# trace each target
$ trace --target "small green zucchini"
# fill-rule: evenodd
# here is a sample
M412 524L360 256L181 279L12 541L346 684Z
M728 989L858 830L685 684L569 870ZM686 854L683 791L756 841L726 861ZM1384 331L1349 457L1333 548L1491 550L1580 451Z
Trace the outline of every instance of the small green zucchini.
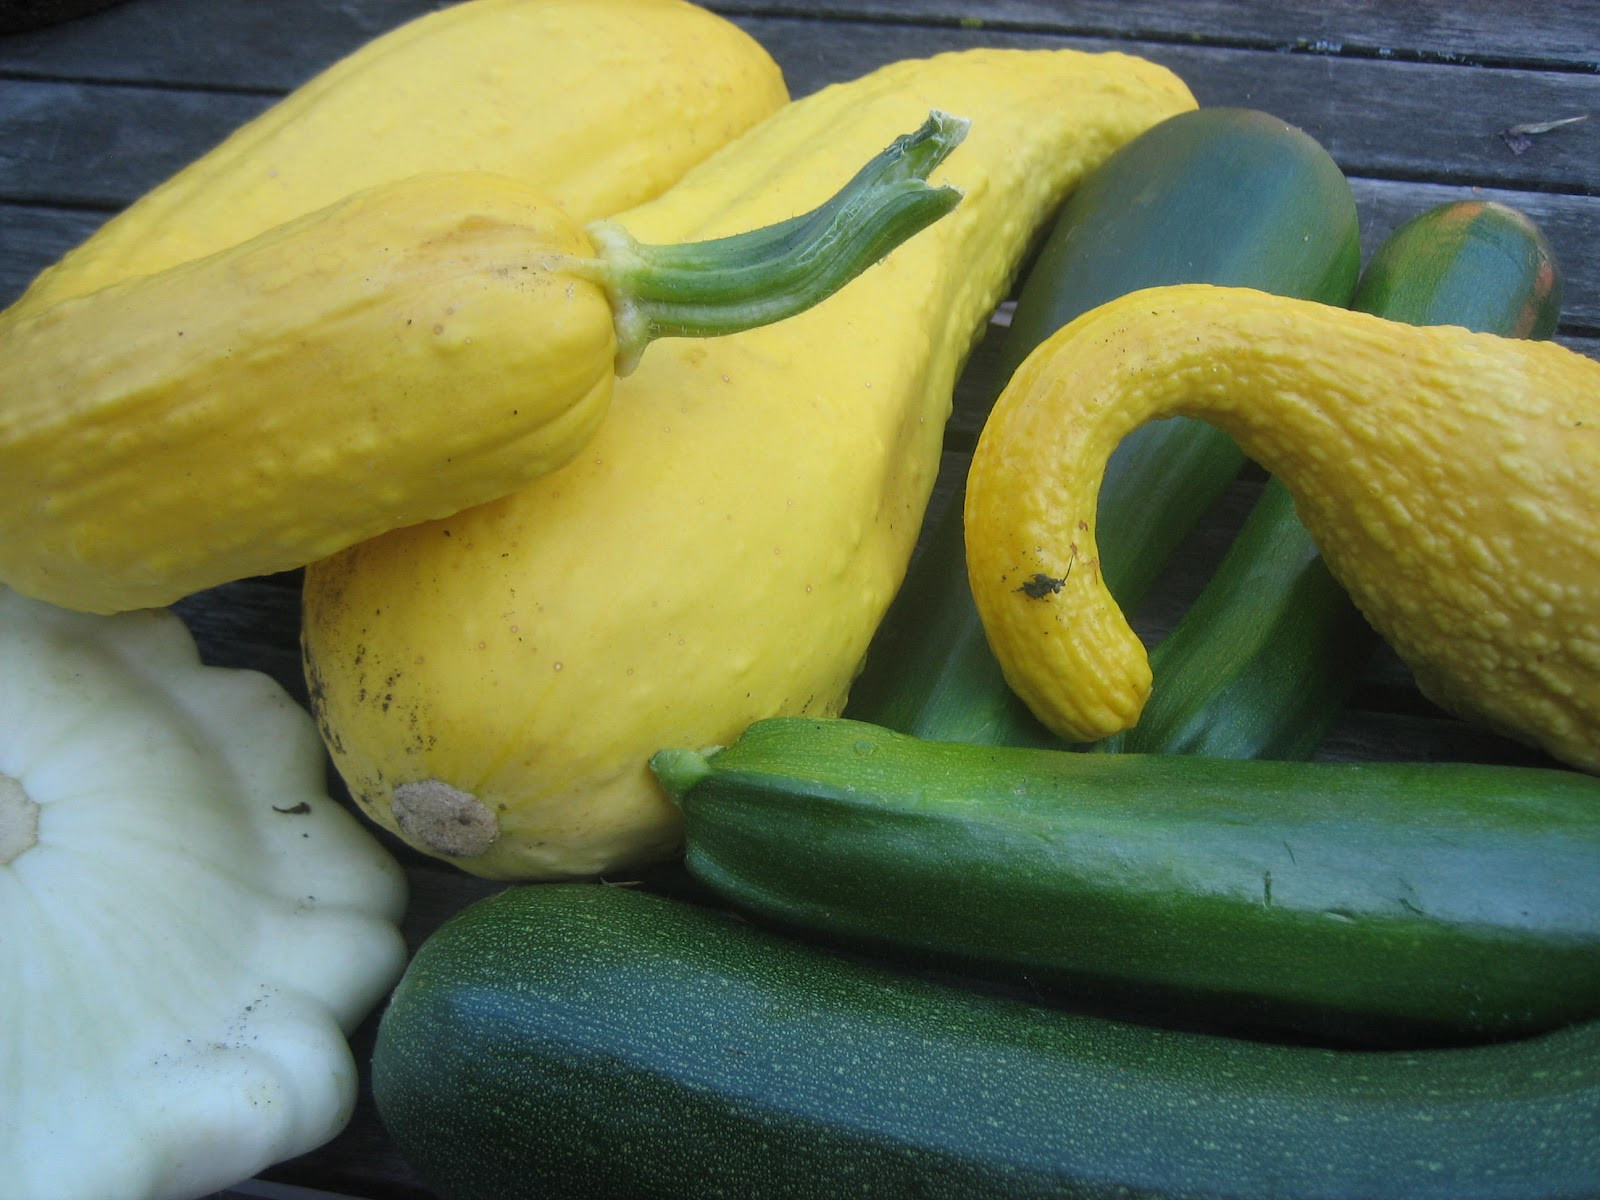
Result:
M1524 213L1498 202L1473 199L1443 203L1413 217L1394 230L1374 253L1363 274L1351 307L1414 325L1454 325L1515 338L1544 339L1554 335L1562 307L1562 279L1554 253L1541 229Z
M793 718L757 722L733 745L713 753L662 751L651 764L685 815L687 869L726 903L784 925L916 960L1059 988L1156 1015L1188 1011L1234 1026L1291 1028L1322 1037L1412 1045L1520 1036L1600 1014L1600 779L1572 771L1478 765L1240 761L1165 755L1110 755L930 742L854 721Z
M1282 484L1271 478L1215 573L1179 623L1151 650L1152 692L1136 727L1094 746L1097 750L1219 756L1309 758L1346 703L1379 640L1324 564ZM1548 337L1555 330L1561 302L1561 279L1553 251L1538 227L1522 213L1497 203L1469 199L1435 206L1404 223L1376 250L1350 307L1410 324L1452 324L1511 337Z
M1307 134L1259 110L1217 107L1194 110L1163 121L1119 149L1066 201L1021 289L1000 352L994 395L1033 347L1075 317L1108 300L1143 287L1188 281L1243 286L1343 306L1354 290L1361 263L1357 214L1350 185L1326 151ZM987 645L967 584L959 496L929 533L852 689L847 715L927 737L995 744L1051 745L1057 742L1010 692ZM1127 438L1111 459L1099 503L1104 578L1125 609L1135 606L1197 519L1239 471L1244 458L1233 441L1203 422L1180 419L1153 423Z
M707 1200L903 1200L1037 1198L1179 1200L1552 1200L1600 1195L1600 1023L1522 1041L1450 1050L1372 1052L1259 1042L1108 1020L901 972L771 932L718 911L632 888L589 883L514 886L460 911L423 942L380 1020L372 1058L372 1096L393 1142L441 1200Z

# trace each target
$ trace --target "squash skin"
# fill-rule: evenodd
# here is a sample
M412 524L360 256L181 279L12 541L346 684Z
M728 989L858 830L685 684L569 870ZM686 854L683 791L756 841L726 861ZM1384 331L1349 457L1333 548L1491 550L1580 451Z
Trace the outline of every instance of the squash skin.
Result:
M742 1197L746 1200L990 1200L1055 1197L1076 1200L1571 1200L1600 1192L1600 1021L1501 1045L1421 1052L1358 1052L1184 1032L1055 1009L884 968L703 908L630 887L560 884L508 888L461 911L423 943L381 1019L373 1057L373 1090L380 1116L407 1160L447 1200Z
M564 460L590 435L609 394L609 377L569 389L566 410L534 408L515 374L526 367L527 318L510 303L495 331L508 356L496 369L484 331L450 323L471 356L406 352L403 378L360 369L360 386L329 388L313 356L254 334L260 353L244 383L277 418L268 430L232 420L201 396L208 380L176 343L236 304L209 353L227 356L238 325L327 345L323 323L337 309L352 319L366 301L371 322L334 350L347 366L398 336L370 295L314 287L356 262L355 278L380 277L395 265L359 261L395 238L418 243L450 213L381 212L371 231L304 224L366 189L401 188L420 175L474 182L455 202L467 209L516 207L489 174L538 186L542 227L562 209L576 226L658 194L691 166L788 101L780 71L764 49L734 24L681 0L468 0L405 24L340 61L113 219L47 271L0 318L0 436L22 436L0 481L1 577L24 594L99 613L159 605L230 578L291 568L401 522L441 515L502 493ZM75 456L29 454L25 448L72 414L90 416ZM257 240L287 260L251 287L223 256ZM578 347L551 336L552 385L599 354L591 332ZM136 409L166 405L189 423L176 456ZM270 477L321 481L317 498L294 509L268 497ZM365 413L341 408L338 429L327 428L327 397L335 392L377 405ZM131 443L166 464L141 475L113 451ZM564 228L558 241L571 253L592 253L586 238ZM436 281L438 308L468 277ZM392 299L400 307L424 295L411 279ZM429 452L448 462L452 483L436 475ZM315 270L295 284L280 277L310 263ZM339 514L361 514L340 534L331 529ZM415 437L375 454L399 430ZM459 387L474 407L450 411ZM91 470L104 452L116 466ZM299 412L298 437L285 420Z
M537 184L581 221L606 216L658 194L705 156L781 106L788 98L779 69L763 48L731 22L683 0L465 0L405 23L338 61L118 215L37 278L17 304L34 309L214 253L361 190L423 172L482 170Z
M347 1125L361 1086L348 1037L399 978L408 951L400 926L408 899L405 875L353 813L329 796L325 756L309 717L277 683L262 673L205 665L185 624L167 609L92 618L0 590L0 861L0 1007L8 1027L0 1049L0 1190L10 1200L184 1200L209 1194L325 1143ZM37 807L36 841L5 839L7 793Z
M489 831L480 853L461 855L413 838L412 844L484 877L541 879L586 876L671 857L681 845L681 819L648 771L648 757L661 746L725 742L762 715L836 713L909 558L936 470L955 377L1037 228L1081 176L1134 134L1195 101L1166 69L1124 55L980 50L900 63L800 100L698 168L658 201L618 217L635 236L658 243L707 238L785 218L816 203L886 136L934 107L972 119L971 132L940 173L966 193L960 207L822 305L776 326L703 343L661 342L619 387L611 416L573 464L514 494L462 514L367 541L306 570L303 643L311 704L351 793L374 820L396 832L395 787L440 780Z
M1327 569L1280 482L1269 479L1216 572L1175 627L1151 650L1152 696L1135 727L1095 749L1248 758L1310 758L1346 702L1379 639ZM1453 325L1510 337L1548 337L1558 324L1562 278L1551 246L1528 216L1495 202L1468 200L1438 205L1408 220L1375 249L1349 307L1415 325Z
M1576 771L1463 763L1291 763L1166 754L1093 754L922 740L857 721L786 719L758 722L720 751L663 750L651 762L686 814L686 868L723 903L791 932L893 959L1050 988L1063 997L1123 1015L1256 1035L1289 1029L1334 1042L1386 1047L1461 1044L1528 1036L1600 1016L1600 779Z
M1159 124L1123 147L1063 204L1019 292L985 395L992 400L1029 351L1072 318L1119 294L1160 283L1197 282L1237 285L1344 305L1355 287L1361 258L1356 200L1336 163L1312 137L1265 112L1203 106ZM845 715L925 737L992 744L1060 746L1007 686L988 646L967 583L959 495L929 532L852 688ZM1230 439L1203 423L1176 421L1145 427L1119 445L1101 489L1102 522L1116 525L1108 585L1121 604L1135 608L1193 524L1238 473L1244 456Z
M1095 486L1110 446L1142 421L1179 412L1213 421L1282 481L1332 573L1414 673L1423 694L1463 718L1532 743L1573 767L1600 771L1600 627L1600 528L1593 499L1600 493L1600 364L1558 345L1441 327L1421 327L1237 289L1180 286L1139 292L1087 314L1040 346L1013 379L982 434L969 476L966 512L970 582L991 643L1011 683L1038 717L1064 737L1088 741L1133 725L1150 690L1149 660L1095 571ZM1060 582L1058 590L1027 585L1040 579Z
M1561 310L1563 282L1553 251L1540 228L1524 213L1494 201L1472 200L1432 208L1404 223L1376 250L1363 275L1353 307L1417 325L1450 324L1509 337L1545 339L1555 334ZM1472 287L1474 278L1495 280L1498 287Z
M485 173L421 175L370 190L226 251L46 308L0 313L0 576L20 592L69 608L104 613L159 606L227 580L292 568L393 527L450 513L509 491L568 460L593 432L609 401L616 347L611 306L602 287L565 271L563 260L595 253L587 235L560 209L526 185Z

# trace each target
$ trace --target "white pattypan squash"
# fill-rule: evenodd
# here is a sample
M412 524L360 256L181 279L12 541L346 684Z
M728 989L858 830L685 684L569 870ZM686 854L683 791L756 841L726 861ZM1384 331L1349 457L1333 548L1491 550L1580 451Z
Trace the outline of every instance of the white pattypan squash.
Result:
M375 838L325 793L324 754L308 715L264 674L203 666L185 626L166 610L98 617L58 610L0 588L0 1194L10 1200L102 1200L197 1197L327 1141L344 1126L354 1106L358 1075L346 1036L393 985L406 955L397 924L406 901L403 874Z

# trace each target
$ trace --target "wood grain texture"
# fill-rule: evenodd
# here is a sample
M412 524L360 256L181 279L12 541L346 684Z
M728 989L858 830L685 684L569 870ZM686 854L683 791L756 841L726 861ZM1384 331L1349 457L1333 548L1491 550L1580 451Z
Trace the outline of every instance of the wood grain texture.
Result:
M285 92L337 59L401 23L447 4L418 0L340 0L334 3L275 2L249 3L182 0L126 0L113 9L71 24L0 39L0 74L17 77L157 85L220 91Z
M180 169L271 103L272 97L173 90L62 81L47 82L0 80L0 143L6 147L0 162L0 198L13 204L116 210Z
M754 15L792 15L821 21L898 21L920 24L949 24L992 32L1015 29L1115 38L1184 41L1198 44L1419 61L1475 63L1532 63L1540 69L1592 69L1600 60L1600 45L1595 42L1595 14L1589 0L1555 0L1524 11L1529 19L1514 22L1503 5L1420 0L1403 4L1288 2L1279 4L1250 0L1207 0L1178 4L1165 0L997 0L856 0L852 2L715 4L721 12Z
M950 23L948 13L921 25L896 12L894 20L852 18L848 25L814 18L738 15L739 22L773 51L797 96L869 70L886 61L982 44L1118 49L1143 55L1177 70L1204 104L1252 106L1272 112L1317 137L1355 182L1496 189L1527 200L1560 233L1557 248L1569 273L1569 326L1592 327L1600 279L1600 231L1587 201L1600 195L1600 72L1474 66L1412 59L1201 45L1128 36L1140 25L1130 18L1115 36L1068 36L996 21L978 29ZM0 303L9 299L70 240L49 232L48 211L114 211L206 149L291 86L420 4L308 6L306 31L284 55L239 52L264 25L283 41L282 21L237 14L233 4L193 6L181 0L132 0L111 10L41 33L0 39L0 232L18 206L38 207L8 244L0 284ZM165 19L172 33L158 44L160 69L144 69L160 86L83 80L139 80L141 59L121 48L146 45ZM1597 118L1561 126L1511 146L1504 131L1591 113ZM1600 18L1589 17L1593 40L1600 45Z

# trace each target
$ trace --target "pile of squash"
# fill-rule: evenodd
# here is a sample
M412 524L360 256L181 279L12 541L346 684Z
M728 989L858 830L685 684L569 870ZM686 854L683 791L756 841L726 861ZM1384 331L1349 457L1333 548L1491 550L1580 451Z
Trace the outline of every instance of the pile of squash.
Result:
M1429 236L1521 238L1530 265L1508 317L1471 330L1411 303L1381 254L1358 295L1359 243L1348 185L1311 140L1262 114L1202 109L1172 72L1132 55L988 48L899 63L792 102L768 54L735 26L683 0L467 0L403 26L324 73L103 227L0 316L0 632L59 659L0 682L0 713L26 714L46 693L63 729L94 703L65 684L93 645L110 679L189 678L163 721L174 744L242 737L292 757L300 791L262 809L263 769L216 759L182 777L254 780L239 799L273 836L218 814L198 782L189 816L153 805L168 843L192 821L236 828L246 862L305 817L367 880L339 892L337 857L274 891L263 931L337 893L318 943L353 976L304 1016L324 1034L303 1070L345 1055L340 1039L399 979L397 869L306 777L326 748L362 814L410 846L482 877L523 883L444 926L393 991L373 1066L378 1104L399 1145L444 1196L774 1194L1184 1194L1396 1175L1439 1196L1492 1165L1511 1190L1596 1176L1593 1142L1540 1158L1509 1132L1423 1171L1425 1113L1556 1138L1600 1120L1594 1018L1600 1001L1600 581L1600 365L1547 341L1560 293L1549 249L1521 217L1478 205L1430 217ZM1296 645L1377 631L1442 707L1540 748L1572 770L1265 762L1295 712L1218 734L1207 698L1295 685L1242 635L1181 669L1151 662L1121 613L1171 540L1126 534L1180 472L1159 441L1128 458L1147 424L1191 441L1216 487L1249 455L1271 473L1294 580L1316 576L1325 622ZM216 689L162 607L218 582L304 567L302 648L312 713L226 736L201 719ZM1224 143L1295 192L1224 260L1140 279L1072 261L1093 246L1137 247L1169 221L1114 200L1119 177L1191 188ZM267 1139L241 1114L189 1124L117 1153L143 1195L196 1195L327 1140L349 1116L354 1073L340 1060L337 1085ZM1055 217L1123 223L1039 254L963 498L930 581L905 580L933 488L956 379ZM693 290L729 246L767 262L814 237L852 185L904 216L893 238L849 209L861 274L770 303ZM1108 1002L1354 1040L1521 1042L1389 1055L1148 1028L929 981L903 968L931 963ZM73 829L43 760L17 736L0 742L0 877L20 879ZM0 1143L25 1197L96 1196L109 1184L76 1133L26 1125ZM593 881L680 857L703 887L784 934ZM1200 698L1159 754L1121 754L1171 674ZM211 1006L213 1023L302 986L282 961ZM133 1055L221 1083L232 1068L166 1058L177 1024ZM789 937L794 930L902 962L863 965ZM112 721L83 751L115 766L130 737ZM905 715L938 693L960 714L941 729ZM1028 290L1054 272L1069 280L1036 319ZM573 44L608 45L602 74ZM1344 1124L1320 1151L1304 1129ZM28 1081L6 1059L0 1094Z

